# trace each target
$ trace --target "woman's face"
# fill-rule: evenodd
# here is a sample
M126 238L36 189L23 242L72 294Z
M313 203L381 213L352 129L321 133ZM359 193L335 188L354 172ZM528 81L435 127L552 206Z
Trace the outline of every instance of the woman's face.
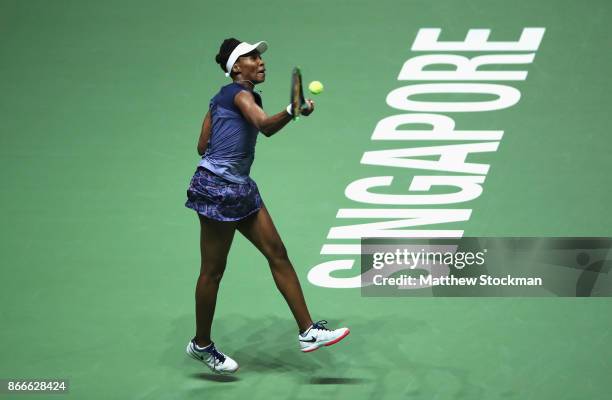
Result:
M242 80L249 80L255 83L261 83L265 81L265 64L259 52L256 50L252 52L243 56L239 57L235 64L239 67L239 72Z

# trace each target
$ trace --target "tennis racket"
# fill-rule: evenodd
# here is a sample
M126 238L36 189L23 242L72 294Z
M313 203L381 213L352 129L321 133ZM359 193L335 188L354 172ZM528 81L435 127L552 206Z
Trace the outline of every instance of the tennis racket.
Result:
M291 82L290 105L291 103L292 119L297 120L304 110L308 110L308 106L304 98L301 73L299 67L295 67L292 72Z

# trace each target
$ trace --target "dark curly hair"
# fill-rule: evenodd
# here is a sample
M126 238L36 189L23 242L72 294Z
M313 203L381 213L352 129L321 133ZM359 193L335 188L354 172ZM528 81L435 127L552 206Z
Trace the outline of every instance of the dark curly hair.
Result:
M226 71L226 65L230 55L235 48L242 42L235 38L229 38L224 40L219 49L219 53L215 56L215 60L219 65L224 72L232 72L230 71Z

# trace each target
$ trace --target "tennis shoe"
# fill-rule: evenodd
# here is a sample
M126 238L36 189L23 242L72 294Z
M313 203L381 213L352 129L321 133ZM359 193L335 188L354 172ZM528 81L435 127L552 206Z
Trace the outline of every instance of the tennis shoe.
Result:
M328 321L322 320L312 324L310 328L303 333L298 335L298 339L300 346L301 352L311 352L323 346L329 346L339 342L347 336L351 331L347 328L342 328L331 330L325 327Z
M215 373L233 373L238 370L239 366L233 359L218 350L213 343L203 348L197 346L194 339L192 339L187 346L186 349L187 354L206 365Z

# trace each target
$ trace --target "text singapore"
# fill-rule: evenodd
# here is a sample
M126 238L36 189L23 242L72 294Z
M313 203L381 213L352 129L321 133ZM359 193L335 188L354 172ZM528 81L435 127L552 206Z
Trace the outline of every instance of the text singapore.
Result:
M483 184L489 169L489 164L468 162L471 153L496 153L503 135L503 130L456 130L454 119L441 113L482 113L510 108L519 102L522 94L516 87L498 82L525 81L528 71L513 68L504 71L503 65L526 65L533 62L546 28L523 28L518 41L489 41L490 29L470 29L463 41L439 41L440 29L424 28L419 30L412 46L412 51L430 53L415 56L405 61L398 75L398 80L418 82L397 88L388 93L385 103L401 113L385 117L377 123L370 139L376 141L405 141L404 147L364 152L360 164L417 170L407 189L408 194L388 194L383 191L393 184L394 176L388 175L362 178L349 183L345 190L345 196L351 200L373 208L343 208L338 210L336 219L364 219L371 222L331 227L320 253L326 256L341 256L314 266L308 273L308 281L318 286L333 288L352 288L361 286L359 260L361 238L461 238L464 231L460 229L432 229L424 226L468 221L473 210L465 204L478 198L483 192ZM448 100L456 98L457 94L486 96L494 99L468 101L424 101L414 97L432 94L437 96L450 95ZM413 141L456 141L461 143L436 146L416 147ZM452 65L453 70L430 70L433 65ZM456 53L477 52L478 56L467 56ZM436 171L437 174L428 175L419 171ZM336 271L341 271L342 277L332 276ZM406 208L380 208L385 205ZM485 69L495 64L497 70ZM462 208L450 207L462 203Z

